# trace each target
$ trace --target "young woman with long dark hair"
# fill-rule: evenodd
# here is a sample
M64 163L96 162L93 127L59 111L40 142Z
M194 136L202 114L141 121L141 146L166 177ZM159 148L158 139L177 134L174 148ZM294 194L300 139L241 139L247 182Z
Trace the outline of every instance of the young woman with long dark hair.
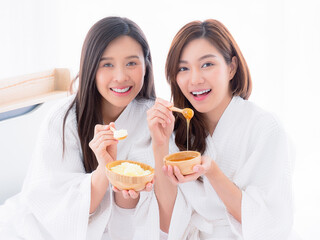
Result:
M83 45L78 78L79 84L76 94L69 97L55 108L44 122L40 135L34 158L19 200L24 207L16 216L15 221L10 227L14 235L28 239L139 239L150 231L159 231L158 224L150 226L151 222L146 218L148 206L153 200L152 183L147 183L145 191L141 192L112 190L106 175L106 164L117 159L138 161L153 165L153 160L150 135L147 127L146 112L154 103L155 94L151 54L146 38L140 28L129 19L117 17L107 17L94 24L87 34ZM128 137L124 140L119 141L114 138L110 126L119 129L127 129Z
M248 100L252 89L252 84L248 66L237 44L225 26L217 20L207 20L203 22L195 21L187 24L174 36L168 55L166 65L166 76L170 85L174 106L181 108L192 108L195 112L190 124L189 150L199 151L202 155L202 163L193 167L194 173L183 176L177 167L165 166L162 158L169 153L185 150L187 145L186 121L182 114L173 114L169 109L173 104L162 99L157 99L155 104L148 112L148 121L151 134L156 166L155 175L155 191L159 206L161 231L168 233L168 239L213 239L276 240L291 239L293 217L291 183L291 174L292 158L287 137L283 128L277 119Z

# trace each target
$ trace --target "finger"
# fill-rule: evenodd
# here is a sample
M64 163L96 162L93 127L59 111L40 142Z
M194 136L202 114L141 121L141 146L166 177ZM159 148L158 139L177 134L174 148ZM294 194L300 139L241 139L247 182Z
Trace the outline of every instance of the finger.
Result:
M90 141L91 145L98 146L102 143L101 142L108 140L116 140L113 136L112 134L101 134Z
M169 108L161 104L158 104L156 103L153 108L158 111L165 115L168 123L170 123L173 116L173 114L171 110L169 110Z
M200 175L206 172L204 171L206 170L204 166L205 165L195 165L193 168L193 172L196 173L200 174Z
M163 173L167 176L169 176L168 171L168 166L164 165L162 168Z
M213 163L213 161L210 157L206 156L202 156L201 160L201 164L204 170L207 171L209 170Z
M122 190L120 190L114 186L113 185L112 190L115 192L120 192Z
M110 130L101 130L95 134L92 140L91 140L93 144L97 142L99 139L100 138L103 136L107 135L110 136L111 139L113 136L113 132Z
M146 184L145 191L149 192L152 191L153 187L153 185L151 182Z
M166 123L171 123L171 118L170 114L172 114L169 110L162 106L165 110L161 110L161 109L155 107L153 108L153 112L151 113L150 120L151 120L156 117L163 119Z
M156 101L154 102L159 103L161 104L167 108L171 107L174 105L172 103L165 100L161 98L156 98Z
M184 176L182 174L177 166L174 166L174 174L178 180L178 181L182 183L185 182Z
M114 122L110 122L109 125L109 126L114 128L115 129L116 129L115 124Z
M122 190L122 194L125 199L126 199L130 198L129 194L127 190Z
M175 184L179 184L179 182L175 175L174 175L173 171L173 167L170 165L169 164L167 168L168 176L171 182Z
M163 126L161 127L165 127L167 124L167 122L163 119L156 117L152 118L154 119L148 120L148 122L150 127L157 126L159 124Z
M189 174L185 176L184 177L184 182L188 182L197 180L202 174L196 173L191 173L193 174Z
M133 190L129 190L128 192L129 196L133 199L135 199L139 196L139 192L138 194L137 192Z
M95 135L99 132L103 130L107 130L110 129L109 125L105 125L97 124L96 126L95 124L94 133Z
M116 139L115 139L113 134L112 132L110 133L101 135L95 142L96 143L100 143L104 141L113 140L118 140Z
M107 140L102 142L101 142L97 148L96 149L100 151L106 150L107 147L118 143L118 140Z

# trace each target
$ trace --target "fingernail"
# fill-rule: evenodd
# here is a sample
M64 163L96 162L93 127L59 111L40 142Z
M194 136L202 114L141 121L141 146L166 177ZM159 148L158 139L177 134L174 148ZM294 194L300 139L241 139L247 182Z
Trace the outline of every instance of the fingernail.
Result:
M195 167L193 168L194 172L198 172L199 171L199 167Z

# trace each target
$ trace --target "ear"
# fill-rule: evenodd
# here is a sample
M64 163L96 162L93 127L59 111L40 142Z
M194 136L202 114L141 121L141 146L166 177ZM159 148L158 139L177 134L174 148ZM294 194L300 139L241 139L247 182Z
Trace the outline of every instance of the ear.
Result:
M237 71L238 65L238 60L236 56L233 56L232 59L231 63L229 64L230 68L229 79L232 80L234 76Z

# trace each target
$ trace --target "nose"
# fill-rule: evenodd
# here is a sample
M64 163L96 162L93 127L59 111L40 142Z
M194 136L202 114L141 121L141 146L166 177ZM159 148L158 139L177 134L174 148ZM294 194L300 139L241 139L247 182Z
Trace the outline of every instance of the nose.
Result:
M114 80L118 82L123 82L128 80L128 76L125 70L126 69L124 69L121 67L117 67L114 72Z
M204 78L203 80L201 73L198 69L193 69L191 72L191 84L194 85L200 84L204 82Z

